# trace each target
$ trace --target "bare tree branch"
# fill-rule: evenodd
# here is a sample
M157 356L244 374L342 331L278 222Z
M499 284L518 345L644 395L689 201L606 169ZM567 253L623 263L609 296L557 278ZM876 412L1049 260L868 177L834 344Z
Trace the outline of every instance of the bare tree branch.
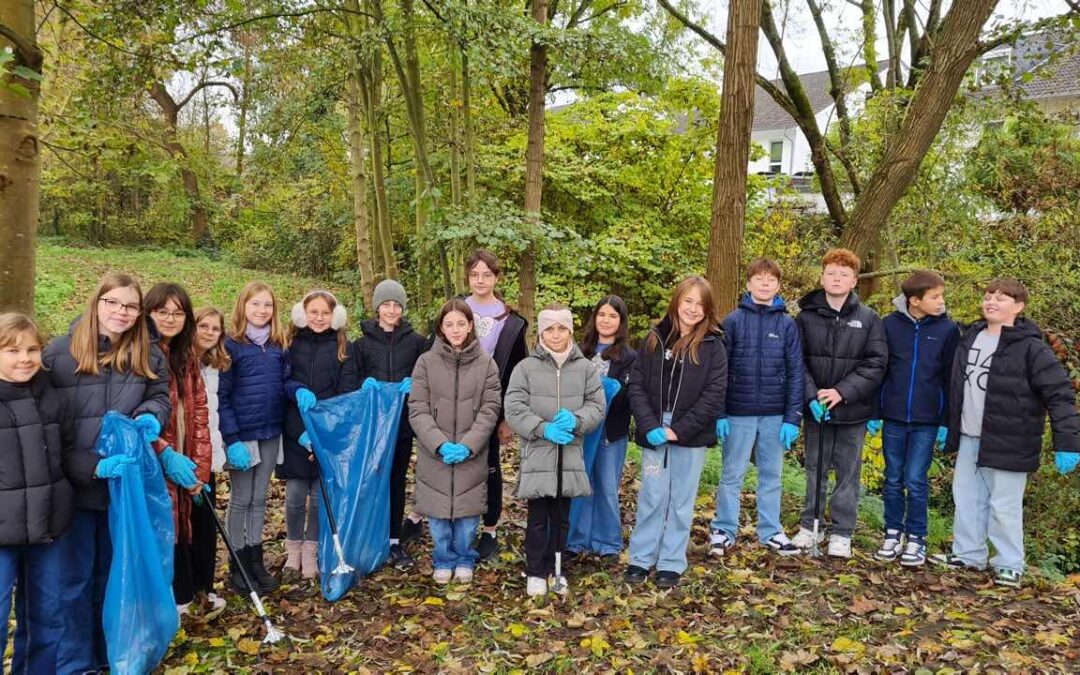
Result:
M241 99L239 92L233 84L223 81L211 81L203 81L198 84L182 99L177 104L177 110L183 109L196 93L208 87L214 87L214 86L227 88L232 94L235 102Z
M32 41L27 39L12 28L0 22L0 36L6 38L13 44L16 55L21 64L35 70L40 70L43 60L43 53Z

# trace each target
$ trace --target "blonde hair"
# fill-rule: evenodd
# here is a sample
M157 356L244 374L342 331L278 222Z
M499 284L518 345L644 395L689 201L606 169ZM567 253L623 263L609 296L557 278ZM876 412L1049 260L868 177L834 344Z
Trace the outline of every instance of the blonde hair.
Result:
M246 284L238 296L231 317L230 337L239 342L248 342L245 332L247 327L246 310L246 303L254 296L262 292L266 292L270 295L273 305L270 322L271 331L268 341L283 349L289 347L289 336L278 317L278 304L271 287L266 283L258 281L253 281Z
M17 347L22 343L27 335L40 346L44 348L45 342L44 338L37 326L29 316L16 312L0 313L0 349L11 347Z
M305 310L310 302L315 299L323 299L327 304L332 314L338 305L336 298L331 293L321 290L313 290L302 300L302 305ZM337 360L342 363L349 359L348 347L347 323L336 330L337 336ZM293 324L289 334L290 340L294 340L301 328Z
M141 287L135 279L126 273L110 272L103 276L96 290L90 297L82 315L73 331L70 343L70 352L77 365L76 372L83 374L99 375L101 368L108 367L122 372L129 371L141 377L153 380L158 378L150 366L150 356L152 349L149 329L144 316L138 315L133 325L122 334L104 354L99 353L99 332L98 303L104 294L116 288L131 288L137 293L140 310L143 298Z
M196 328L204 319L213 317L217 319L221 328L221 334L218 341L214 346L203 353L200 360L204 364L223 372L231 368L231 358L224 345L225 331L225 318L221 311L214 307L209 306L197 309L194 314Z
M716 308L711 284L701 276L694 275L687 277L678 284L668 306L667 315L671 324L671 329L668 335L663 337L665 347L669 345L675 358L682 358L688 353L693 364L699 364L698 349L705 336L716 331ZM693 288L698 289L703 307L704 317L687 336L681 335L678 314L678 308L683 297ZM646 348L650 351L656 350L660 342L657 331L651 331L646 342Z

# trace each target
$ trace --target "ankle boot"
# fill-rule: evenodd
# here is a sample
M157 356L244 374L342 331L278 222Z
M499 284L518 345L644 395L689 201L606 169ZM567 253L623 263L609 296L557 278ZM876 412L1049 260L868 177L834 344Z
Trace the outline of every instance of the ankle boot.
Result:
M269 574L264 564L262 543L249 547L249 557L250 563L248 571L252 578L253 583L257 586L259 591L263 593L269 593L277 590L279 586L278 582Z
M250 592L238 565L236 560L230 557L229 564L229 572L228 583L231 588L238 593L246 595ZM249 548L245 547L236 549L237 557L244 566L244 570L250 574L250 569L248 552Z
M302 545L302 576L306 579L313 579L318 577L319 573L317 562L317 552L318 542L314 541L304 541Z

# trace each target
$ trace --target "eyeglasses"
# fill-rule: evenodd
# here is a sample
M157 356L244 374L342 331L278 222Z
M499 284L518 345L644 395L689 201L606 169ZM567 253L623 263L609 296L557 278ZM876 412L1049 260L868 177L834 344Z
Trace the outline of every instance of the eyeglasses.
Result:
M152 312L154 318L161 321L171 320L172 321L182 321L185 317L185 311L177 311L171 312L163 308L159 308Z
M141 307L137 304L126 304L112 298L105 297L101 297L98 302L104 302L107 310L111 313L121 313L128 315L138 316L141 312Z

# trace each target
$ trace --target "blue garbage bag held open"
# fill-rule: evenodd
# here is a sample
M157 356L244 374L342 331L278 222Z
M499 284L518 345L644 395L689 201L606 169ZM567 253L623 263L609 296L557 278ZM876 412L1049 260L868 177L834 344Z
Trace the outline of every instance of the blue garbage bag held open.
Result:
M595 430L585 436L583 443L583 456L586 474L591 476L599 447L603 438L605 425L603 421ZM601 381L604 388L606 403L605 418L611 402L621 389L621 384L619 380L608 377L602 377ZM583 501L593 498L589 497L577 497L572 500L569 519L570 526L568 532L574 532L576 524L580 517Z
M103 626L111 672L138 675L151 672L159 665L180 625L172 589L175 536L171 501L160 464L154 452L132 420L116 412L108 412L103 418L96 451L102 456L127 455L138 460L124 467L120 477L109 479L109 525L113 551L103 605Z
M393 455L405 394L398 391L398 383L380 383L378 387L367 391L355 391L319 401L302 415L335 518L346 562L357 570L354 574L330 574L337 562L326 510L320 507L319 560L322 594L331 603L343 597L359 578L369 575L381 566L389 554L389 484Z

